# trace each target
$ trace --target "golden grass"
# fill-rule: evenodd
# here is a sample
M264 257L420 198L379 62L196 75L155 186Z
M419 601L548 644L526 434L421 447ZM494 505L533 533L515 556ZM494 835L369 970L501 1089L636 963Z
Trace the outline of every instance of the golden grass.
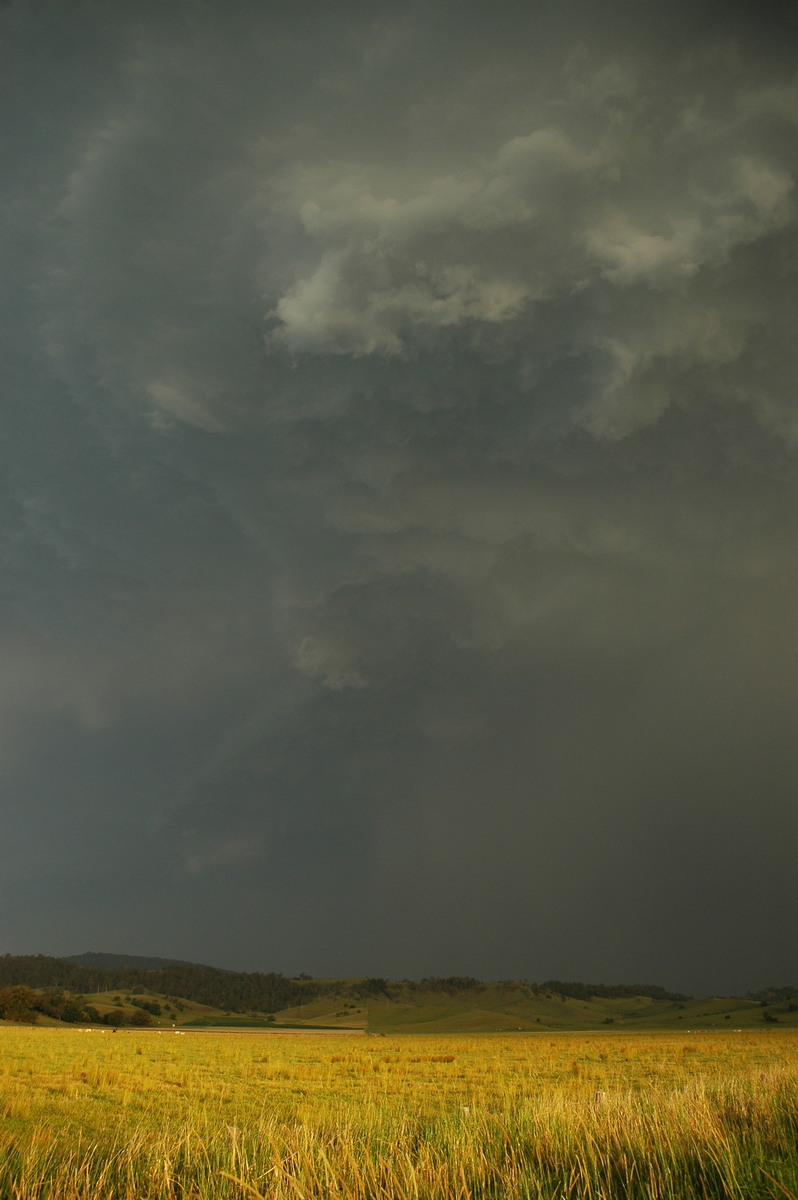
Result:
M0 1196L18 1200L140 1200L241 1198L279 1200L467 1200L472 1197L494 1200L578 1200L798 1197L798 1035L782 1031L756 1033L362 1037L331 1035L126 1033L0 1027Z

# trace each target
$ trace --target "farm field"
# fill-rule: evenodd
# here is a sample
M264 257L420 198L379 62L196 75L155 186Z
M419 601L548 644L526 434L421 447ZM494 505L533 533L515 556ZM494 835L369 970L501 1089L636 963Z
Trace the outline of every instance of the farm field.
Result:
M505 1200L730 1197L798 1197L798 1034L791 1031L473 1035L369 1035L128 1031L12 1027L0 1026L0 1196L23 1200L140 1200L240 1198L382 1200Z

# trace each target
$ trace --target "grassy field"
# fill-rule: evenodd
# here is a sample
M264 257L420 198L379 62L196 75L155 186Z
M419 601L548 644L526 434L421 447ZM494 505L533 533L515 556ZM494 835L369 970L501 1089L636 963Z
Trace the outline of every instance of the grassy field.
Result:
M138 1200L241 1198L379 1200L462 1200L469 1198L625 1198L798 1197L798 1035L789 1031L442 1036L329 1034L134 1032L0 1026L0 1197L99 1200L121 1197Z

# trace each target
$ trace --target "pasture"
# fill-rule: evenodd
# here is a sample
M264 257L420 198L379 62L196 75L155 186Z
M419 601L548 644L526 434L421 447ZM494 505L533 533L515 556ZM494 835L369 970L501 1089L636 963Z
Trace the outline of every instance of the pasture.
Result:
M0 1196L21 1200L216 1200L220 1198L287 1200L555 1200L578 1200L798 1197L798 1035L792 1031L479 1035L465 1036L139 1032L17 1027L0 1025Z

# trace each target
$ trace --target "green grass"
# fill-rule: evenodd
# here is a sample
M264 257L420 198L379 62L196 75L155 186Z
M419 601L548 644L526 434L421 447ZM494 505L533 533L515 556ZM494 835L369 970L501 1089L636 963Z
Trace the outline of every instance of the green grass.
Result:
M451 1036L345 1036L333 1034L125 1032L5 1027L0 1027L0 1196L23 1200L214 1200L268 1197L272 1200L516 1200L692 1200L798 1198L798 1035L782 1030L741 1033L613 1033Z
M414 985L390 983L387 995L367 995L362 980L329 981L336 989L325 995L309 998L305 1003L273 1013L275 1025L291 1027L357 1029L368 1028L375 1032L455 1033L624 1029L646 1030L669 1029L675 1031L752 1029L779 1030L798 1029L798 1008L792 1012L786 1001L764 1007L755 1001L737 998L710 998L679 1002L639 997L581 1000L541 993L520 983L481 983L460 991L424 990ZM155 1000L162 1006L162 1015L153 1019L154 1027L263 1027L268 1013L228 1013L196 1002L143 993L134 999ZM112 990L84 997L102 1014L120 1006L128 1019L137 1009L124 995ZM40 1024L60 1024L42 1017Z
M353 1003L350 996L337 993L329 996L314 998L309 1003L274 1014L274 1021L268 1021L266 1013L231 1013L200 1003L183 999L178 1001L155 994L143 993L131 997L132 1001L138 1000L157 1001L162 1009L161 1016L152 1018L152 1027L164 1029L190 1027L259 1028L275 1026L317 1028L364 1029L369 1015L366 1002ZM127 1019L136 1012L135 1005L116 989L84 995L84 1003L94 1006L101 1015L120 1007ZM39 1015L37 1024L61 1027L60 1022Z
M683 1031L701 1029L798 1029L798 1012L789 1012L786 1002L764 1008L754 1001L741 999L698 999L679 1003L640 997L583 1001L565 997L536 995L521 985L485 984L461 994L392 991L391 998L372 998L369 1003L369 1029L382 1032L495 1032L556 1030L625 1029ZM766 1011L777 1019L772 1024L763 1020Z

